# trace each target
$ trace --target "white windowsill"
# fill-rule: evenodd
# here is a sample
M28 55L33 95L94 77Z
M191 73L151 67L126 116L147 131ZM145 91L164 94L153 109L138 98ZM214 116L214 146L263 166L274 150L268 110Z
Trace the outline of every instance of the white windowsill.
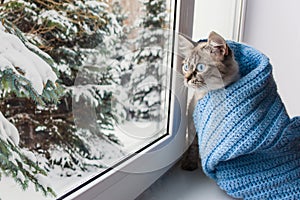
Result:
M221 190L213 180L209 178L203 173L201 169L196 170L191 172L180 169L180 165L178 163L158 180L149 188L139 196L136 200L170 200L168 199L177 200L206 200L210 199L221 200L233 200L234 198L228 196L225 192Z

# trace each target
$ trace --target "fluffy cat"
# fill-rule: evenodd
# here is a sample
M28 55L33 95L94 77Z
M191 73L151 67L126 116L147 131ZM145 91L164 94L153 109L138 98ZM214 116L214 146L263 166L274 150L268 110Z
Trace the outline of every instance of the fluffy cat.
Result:
M193 170L198 168L199 159L198 140L193 121L193 114L194 108L198 100L204 97L208 91L220 89L225 87L238 80L239 78L239 68L237 62L235 61L233 53L222 36L212 31L209 35L207 42L201 42L197 43L179 35L179 51L184 55L184 59L182 63L182 71L184 78L184 85L194 90L193 96L188 106L187 114L188 128L187 128L189 144L191 144L186 152L182 161L182 168L186 170Z

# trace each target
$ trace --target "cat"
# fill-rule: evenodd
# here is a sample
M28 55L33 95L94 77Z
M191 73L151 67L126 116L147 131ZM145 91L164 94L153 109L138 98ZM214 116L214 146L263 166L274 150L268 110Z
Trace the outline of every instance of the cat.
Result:
M223 88L238 80L240 77L238 64L235 59L232 51L229 47L224 38L215 32L213 30L209 35L207 41L198 43L179 35L179 51L184 57L182 64L182 73L184 77L184 84L185 86L194 90L193 96L188 105L187 114L188 127L187 128L187 134L190 146L183 156L181 167L182 169L191 171L198 168L200 160L198 146L198 139L193 121L193 115L194 109L199 99L203 98L209 91Z

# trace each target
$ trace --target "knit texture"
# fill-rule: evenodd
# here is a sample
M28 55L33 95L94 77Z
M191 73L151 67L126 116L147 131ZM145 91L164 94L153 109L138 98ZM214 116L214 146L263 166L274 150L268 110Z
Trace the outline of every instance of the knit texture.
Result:
M300 199L300 118L296 118L290 119L278 93L276 85L272 75L272 67L267 57L255 49L246 45L230 41L227 42L233 51L240 68L241 79L224 89L209 92L203 99L199 100L194 112L194 120L199 140L199 149L201 157L202 166L205 173L216 181L218 185L230 195L237 198L261 200L264 199Z

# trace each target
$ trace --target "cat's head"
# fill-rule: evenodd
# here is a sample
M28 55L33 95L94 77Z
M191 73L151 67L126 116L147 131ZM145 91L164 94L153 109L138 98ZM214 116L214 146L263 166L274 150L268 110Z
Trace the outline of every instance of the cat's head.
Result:
M239 78L239 70L237 62L235 61L233 53L229 47L224 39L218 34L212 31L209 35L207 42L194 42L182 36L179 37L179 50L182 55L184 55L184 59L182 63L182 72L184 76L184 82L185 86L190 87L201 90L214 90L222 88L230 84L235 81Z

